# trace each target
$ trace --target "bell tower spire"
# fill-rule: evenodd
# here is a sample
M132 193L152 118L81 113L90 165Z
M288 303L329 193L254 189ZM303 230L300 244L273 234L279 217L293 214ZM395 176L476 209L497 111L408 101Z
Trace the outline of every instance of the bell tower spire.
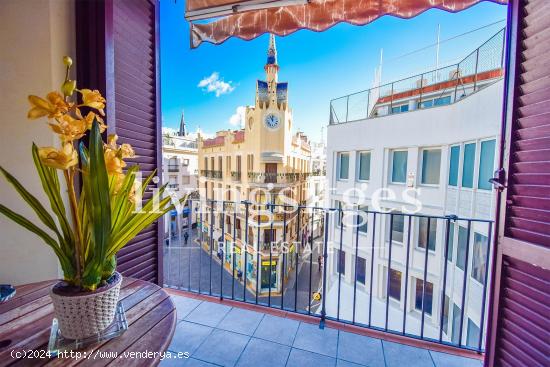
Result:
M180 125L178 133L179 136L186 136L186 127L184 115L184 111L182 110L180 122Z
M267 82L272 84L277 83L279 67L277 63L277 52L275 38L274 34L270 34L269 43L267 54L267 60L266 64L264 68L266 72Z

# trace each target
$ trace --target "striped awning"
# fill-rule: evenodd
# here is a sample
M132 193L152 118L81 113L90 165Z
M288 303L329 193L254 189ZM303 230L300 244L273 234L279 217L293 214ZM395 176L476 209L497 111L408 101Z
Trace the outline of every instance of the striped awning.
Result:
M195 48L204 42L220 44L231 37L236 37L246 40L250 40L268 32L282 37L301 29L307 29L320 32L325 30L338 23L345 22L355 25L365 25L384 15L391 15L402 18L411 18L431 8L436 8L452 12L458 12L485 0L279 0L249 0L245 1L223 0L186 0L186 19L191 22L191 47ZM509 0L489 0L497 3L506 4Z

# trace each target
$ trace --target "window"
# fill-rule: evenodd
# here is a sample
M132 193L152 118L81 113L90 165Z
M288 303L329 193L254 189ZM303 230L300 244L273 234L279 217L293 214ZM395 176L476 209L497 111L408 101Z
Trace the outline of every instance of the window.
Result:
M404 233L404 216L398 212L398 213L393 215L393 223L391 223L391 229L392 242L396 242L403 243ZM388 223L392 222L391 221L391 216L388 216Z
M422 101L420 105L420 108L426 108L433 107L433 99L429 99L431 100Z
M218 157L218 170L221 171L223 170L223 159L220 155L220 157Z
M369 180L370 178L371 153L369 152L360 152L359 155L359 166L358 179L361 180Z
M426 244L428 244L428 249L435 252L436 243L437 219L430 219L426 217L420 217L418 220L418 247L422 248L426 248ZM430 225L429 232L429 239L428 236L428 220Z
M345 251L341 250L336 250L335 255L335 266L336 272L345 275L345 264L346 260L345 258L346 254Z
M357 281L358 282L364 285L366 284L366 259L363 258L358 256L359 257L356 257L357 262L356 263L356 277L355 277Z
M479 345L480 328L469 318L468 319L467 332L467 336L466 345L473 348L477 348Z
M367 210L368 212L368 206L361 205L357 207L359 212L364 212L360 215L357 215L356 223L354 223L358 225L358 231L363 233L367 233L368 229L368 215Z
M408 155L407 151L394 151L392 154L392 166L391 181L394 183L406 183L407 167L407 159Z
M391 109L392 114L396 113L407 112L409 109L409 105L407 104L402 105L393 107L392 106L392 111Z
M226 172L230 172L231 170L231 156L227 156L226 159Z
M452 146L450 150L449 176L449 180L448 182L449 186L458 186L458 174L459 168L460 150L460 146Z
M461 327L462 329L460 317L461 319L461 310L457 305L453 303L453 313L452 320L453 318L452 339L451 337L453 345L454 344L458 344L459 340L460 332Z
M252 172L253 170L253 160L254 156L251 154L250 153L247 157L247 168L248 172ZM288 159L290 159L289 156Z
M402 274L400 271L396 270L390 268L390 276L389 297L390 297L400 301L401 295L401 284Z
M446 294L444 297L444 298L443 318L442 319L442 328L444 333L447 334L448 332L449 313L450 301L449 297Z
M475 143L468 143L470 144L465 144L464 148L464 152L462 178L462 187L473 188L474 172L476 145Z
M182 184L190 184L190 176L182 176Z
M336 218L335 222L337 227L343 226L342 225L342 220L344 212L343 211L344 206L342 202L340 201L335 201L335 208L337 208L340 210L334 211Z
M488 248L488 238L485 236L474 231L474 238L472 260L472 267L471 276L480 283L484 284L485 280L486 264L486 259Z
M426 282L424 293L423 297L423 289L424 281L420 279L416 279L415 307L416 310L422 311L423 305L424 302L424 310L427 315L432 315L433 291L433 284L429 282Z
M422 165L421 184L427 184L438 185L439 183L441 160L441 149L426 149L422 151Z
M338 178L339 180L348 179L349 177L349 153L345 152L347 153L341 152L343 153L338 153Z
M493 178L494 161L496 141L495 140L481 141L480 158L479 168L478 185L478 189L490 190L492 186L488 179Z
M434 99L434 106L438 106L447 105L451 103L451 96L445 96L447 97L443 97Z
M447 260L452 263L453 259L454 241L455 224L453 223L449 223L449 235L447 247Z
M456 266L463 270L465 269L466 261L466 249L468 237L468 229L464 227L460 226L459 227L458 240L457 257Z
M182 161L183 166L188 166L189 164L189 159L183 159L183 163Z

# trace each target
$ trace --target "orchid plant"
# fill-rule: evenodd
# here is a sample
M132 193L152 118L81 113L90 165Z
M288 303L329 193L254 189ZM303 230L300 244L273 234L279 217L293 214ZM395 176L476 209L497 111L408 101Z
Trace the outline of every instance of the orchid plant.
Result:
M105 144L102 137L107 127L104 121L106 99L96 90L78 89L74 80L68 79L72 61L69 57L64 57L63 61L66 68L66 76L60 92L52 91L44 98L32 95L28 97L31 107L28 113L28 119L47 118L49 127L59 138L59 147L39 147L32 143L32 154L34 163L44 191L49 201L51 212L12 175L0 166L0 171L34 212L43 226L34 223L25 217L0 204L0 213L37 235L52 249L59 260L66 283L80 290L92 291L105 284L116 269L116 253L139 233L177 205L185 202L187 196L173 203L170 195L164 195L166 185L156 191L147 202L142 204L141 199L147 186L154 177L155 171L141 183L137 165L127 166L125 159L135 158L135 152L129 144L117 144L117 135L109 135ZM64 179L67 191L69 211L65 206L61 191L60 176ZM89 141L87 147L81 139L87 136Z

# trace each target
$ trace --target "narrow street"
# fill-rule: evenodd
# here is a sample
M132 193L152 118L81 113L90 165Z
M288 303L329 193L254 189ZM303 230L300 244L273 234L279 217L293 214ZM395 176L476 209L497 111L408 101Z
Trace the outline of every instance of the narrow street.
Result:
M197 229L192 229L186 245L184 238L184 230L181 234L181 240L179 235L174 237L170 241L166 240L164 246L164 284L168 286L218 296L222 294L224 298L242 300L246 297L246 302L256 302L256 295L248 289L244 293L244 282L238 280L236 270L233 278L230 270L226 268L220 273L221 265L215 253L211 256L207 251L199 247L197 239L198 233ZM285 282L283 295L262 296L258 297L258 303L280 308L283 300L285 309L296 310L307 312L310 304L312 312L318 311L319 302L313 301L313 293L318 292L322 285L322 272L319 267L318 259L322 246L322 239L318 238L314 239L313 252L309 251L309 244L303 248L298 260L298 281L296 285L296 271L292 270Z

